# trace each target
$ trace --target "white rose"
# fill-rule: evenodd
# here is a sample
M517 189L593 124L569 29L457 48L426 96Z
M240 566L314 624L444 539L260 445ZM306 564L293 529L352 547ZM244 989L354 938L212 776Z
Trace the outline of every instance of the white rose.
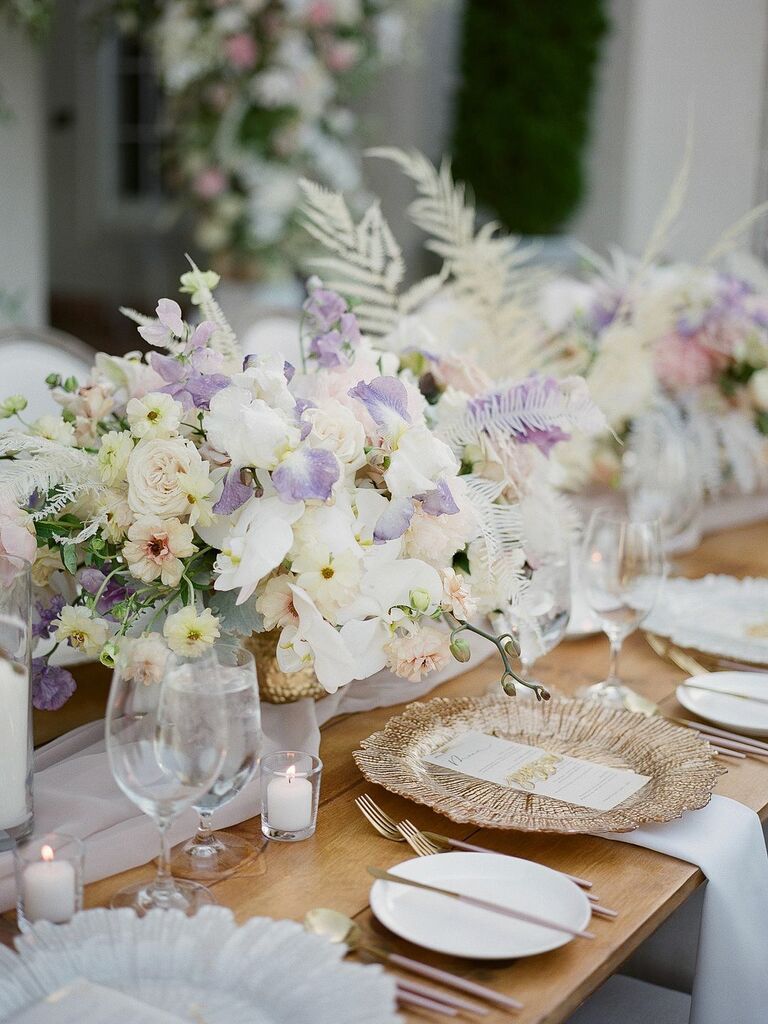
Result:
M191 442L180 439L153 439L138 443L130 457L127 470L128 490L128 505L138 515L154 515L164 519L184 515L190 510L186 482L189 474L203 469L202 461L197 450Z
M283 456L298 446L300 439L299 427L284 414L272 408L249 391L237 386L231 386L220 391L211 399L209 412L205 415L204 426L208 440L216 449L229 455L234 466L239 467L249 466L271 470L277 466Z
M749 387L752 400L757 408L762 411L768 411L768 367L754 373L750 379L749 383Z
M364 449L365 441L365 430L359 421L349 409L336 402L332 402L317 408L308 408L304 414L304 419L312 425L307 440L312 447L321 447L332 451L343 465L352 470L360 468L366 461Z

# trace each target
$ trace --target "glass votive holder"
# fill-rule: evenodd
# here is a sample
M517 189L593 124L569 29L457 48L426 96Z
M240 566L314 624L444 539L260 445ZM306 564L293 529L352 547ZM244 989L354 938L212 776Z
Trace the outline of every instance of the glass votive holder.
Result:
M263 835L270 839L287 842L299 841L312 836L315 832L323 764L319 758L309 753L290 751L278 751L264 756L260 763L261 801L261 825Z
M55 923L66 923L82 908L84 848L83 843L77 838L62 833L50 833L40 836L34 836L16 843L14 857L17 897L17 916L19 929L26 932L34 922L45 920Z

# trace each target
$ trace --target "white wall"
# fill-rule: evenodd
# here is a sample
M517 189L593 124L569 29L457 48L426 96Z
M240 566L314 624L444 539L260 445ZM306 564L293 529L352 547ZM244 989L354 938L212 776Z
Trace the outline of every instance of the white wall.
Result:
M766 111L766 59L768 52L768 0L612 0L609 9L613 30L604 54L589 161L590 191L586 203L571 227L574 234L600 249L612 241L635 253L643 248L682 160L689 116L693 117L694 143L690 182L684 210L666 251L679 258L699 258L722 231L768 195L764 130Z
M44 138L44 109L42 83L42 59L31 43L0 21L0 83L3 104L11 108L14 119L0 122L0 290L21 294L22 306L21 320L32 325L44 325L47 317L47 271Z

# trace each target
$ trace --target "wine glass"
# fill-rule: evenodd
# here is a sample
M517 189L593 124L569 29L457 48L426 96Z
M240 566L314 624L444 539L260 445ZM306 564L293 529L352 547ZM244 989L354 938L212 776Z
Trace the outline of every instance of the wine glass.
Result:
M175 853L171 863L173 874L186 878L210 878L229 873L257 853L257 847L246 839L230 832L213 832L211 818L217 809L237 795L251 779L257 767L262 744L260 705L255 659L250 652L234 644L216 643L210 652L221 687L229 726L229 740L227 753L217 776L209 790L192 803L200 816L197 834Z
M191 916L200 905L217 902L206 888L194 882L174 880L170 872L168 830L174 819L208 790L217 777L227 751L228 735L227 707L217 675L215 662L205 654L196 659L174 655L166 650L160 641L127 641L115 667L106 715L106 747L112 773L120 789L158 826L162 843L156 879L123 889L112 898L112 907L131 907L141 916L152 908L179 909ZM155 644L150 656L145 649L149 643Z
M665 573L662 533L658 520L639 521L628 519L619 512L608 509L596 509L592 515L583 542L581 567L584 592L587 602L610 642L610 667L607 679L581 690L580 695L622 708L637 695L622 683L618 675L618 660L624 639L640 625L654 605Z
M562 640L568 625L571 603L571 578L570 565L567 556L556 555L546 559L539 564L529 568L529 583L524 593L516 604L495 618L493 624L497 632L508 633L520 644L520 673L523 678L532 682L531 673L537 659L551 651Z
M622 463L622 483L627 499L628 510L632 519L643 520L659 519L665 552L673 553L689 549L699 540L699 518L703 502L703 483L698 452L688 433L685 421L677 408L664 403L648 411L634 420Z

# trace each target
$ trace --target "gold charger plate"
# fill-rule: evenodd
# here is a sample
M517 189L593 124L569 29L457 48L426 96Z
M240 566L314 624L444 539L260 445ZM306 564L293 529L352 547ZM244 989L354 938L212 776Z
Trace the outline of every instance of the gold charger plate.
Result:
M594 702L560 699L539 703L493 695L484 697L440 698L409 705L403 713L389 720L384 730L367 737L353 757L366 779L400 795L426 805L457 822L495 828L558 833L622 832L634 830L646 822L666 822L707 804L718 779L727 770L716 762L708 742L693 731L661 719L608 708ZM458 735L471 729L612 767L627 768L651 777L649 782L628 800L609 811L598 811L478 780L426 763L424 758Z

